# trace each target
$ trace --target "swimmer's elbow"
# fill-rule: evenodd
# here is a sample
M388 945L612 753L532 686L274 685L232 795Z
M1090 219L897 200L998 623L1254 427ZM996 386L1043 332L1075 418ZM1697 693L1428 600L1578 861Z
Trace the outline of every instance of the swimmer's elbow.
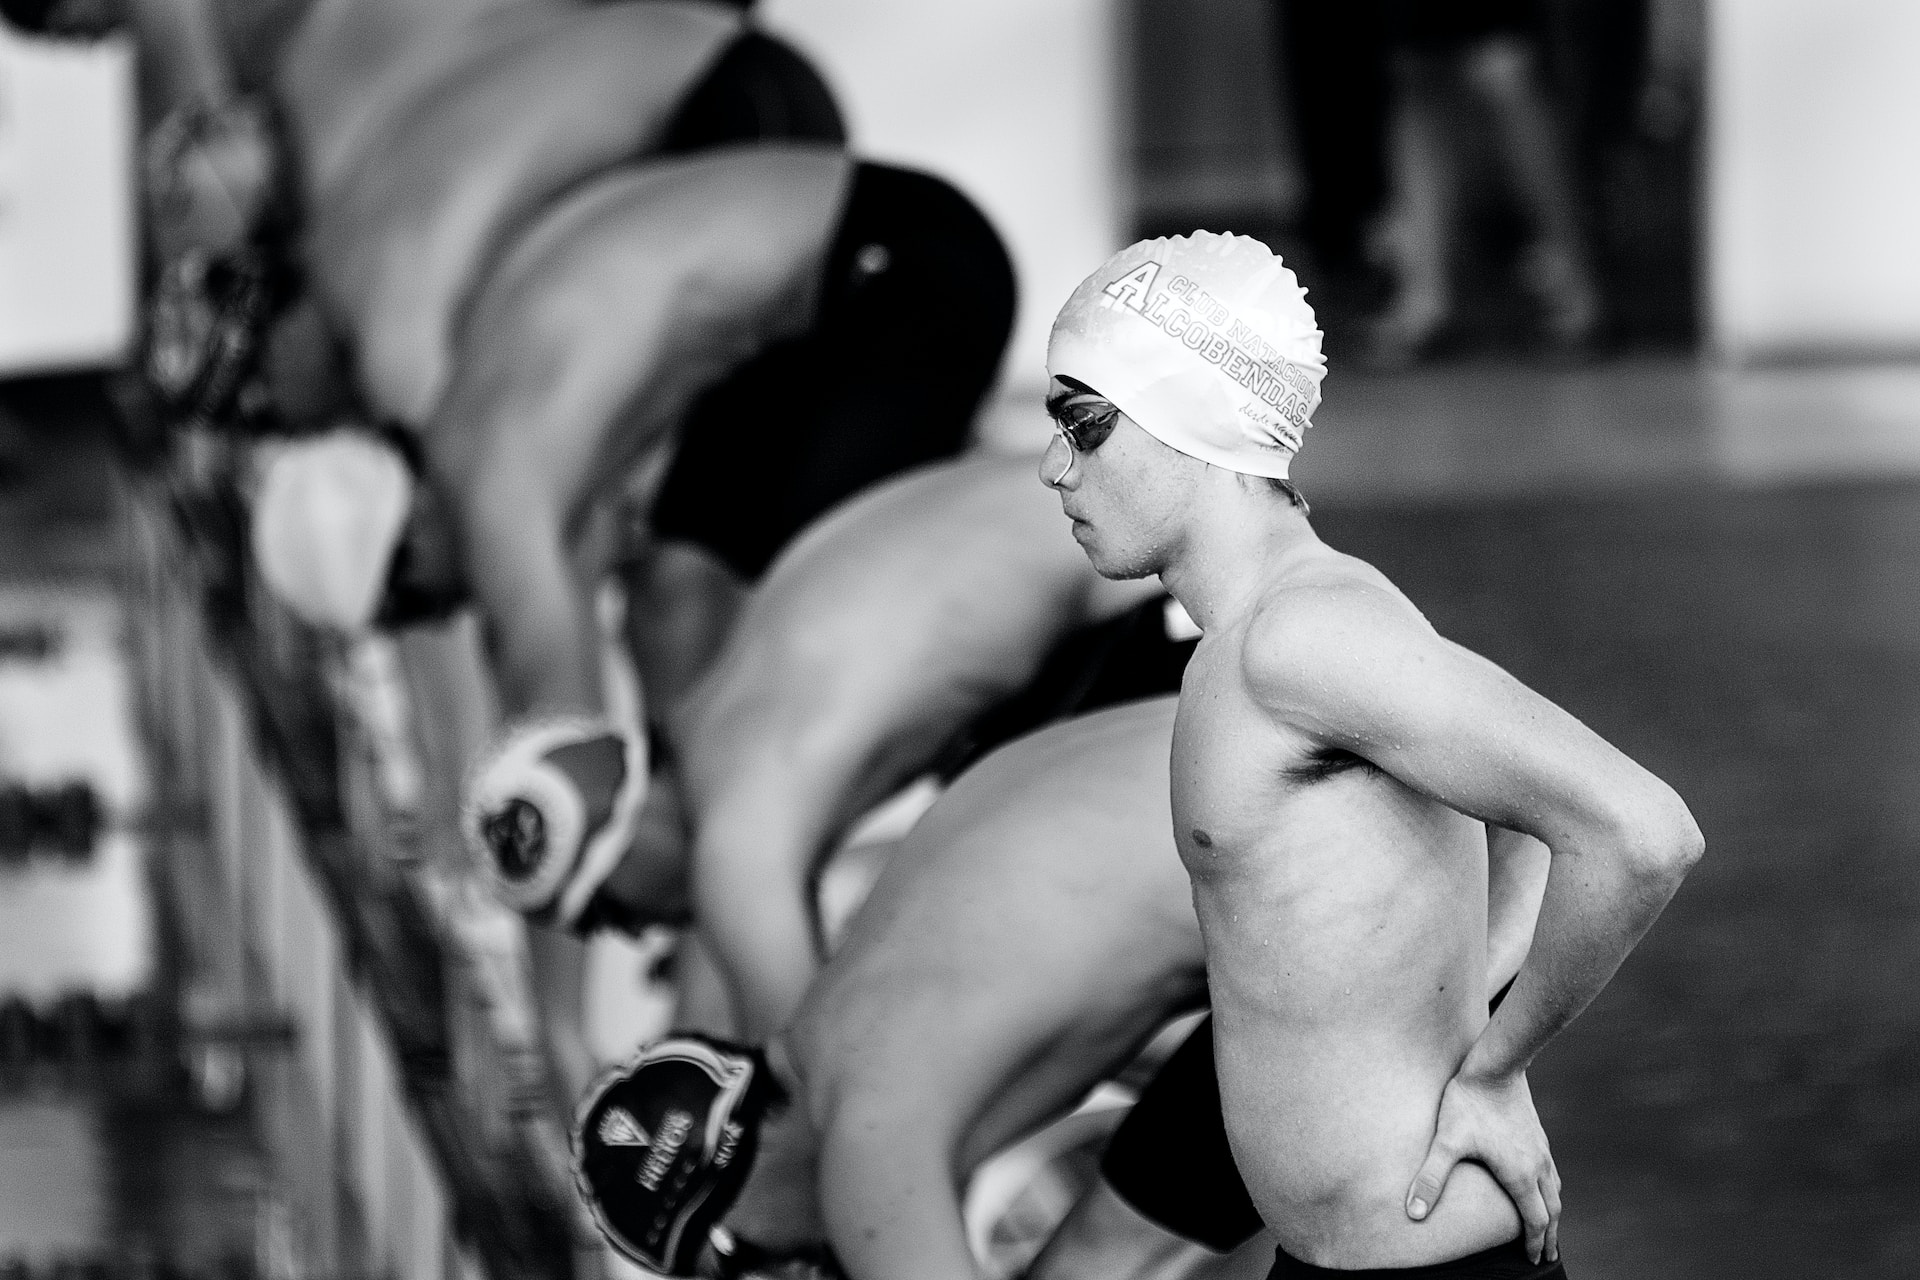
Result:
M1653 885L1677 887L1705 853L1705 838L1687 806L1673 790L1660 783L1656 793L1637 806L1634 814L1625 821L1621 844L1627 852L1626 861L1636 878Z

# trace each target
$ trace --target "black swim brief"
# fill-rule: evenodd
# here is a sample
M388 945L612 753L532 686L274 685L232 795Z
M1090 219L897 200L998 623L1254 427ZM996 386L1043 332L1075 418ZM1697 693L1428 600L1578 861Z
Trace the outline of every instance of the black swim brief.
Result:
M827 248L820 307L809 331L758 353L701 396L682 425L676 455L651 513L656 535L701 543L747 579L757 578L788 541L814 519L876 481L959 452L967 441L974 414L995 376L1014 320L1013 270L1002 241L977 208L951 185L927 174L866 162L857 166L834 242Z
M845 143L845 124L829 87L813 66L791 46L762 32L749 29L736 38L683 100L651 153L680 154L741 142L779 140Z
M1172 1232L1221 1253L1231 1252L1264 1227L1236 1167L1228 1144L1216 1074L1210 1016L1202 1020L1160 1068L1111 1139L1102 1160L1101 1173L1111 1187L1138 1212Z
M1102 1177L1138 1212L1174 1233L1225 1254L1251 1239L1263 1226L1235 1165L1227 1137L1216 1073L1210 1016L1201 1021L1155 1074L1110 1141L1101 1165ZM1490 1012L1497 1009L1511 988L1511 980L1489 1000Z
M1115 618L1071 632L1050 651L1025 689L995 705L956 735L941 752L931 771L947 782L997 746L1062 719L1140 699L1176 693L1197 639L1173 634L1169 599L1159 596Z
M1566 1274L1560 1261L1534 1263L1529 1260L1522 1240L1518 1240L1448 1262L1413 1267L1357 1270L1328 1269L1304 1263L1276 1248L1276 1264L1269 1273L1268 1280L1564 1280Z

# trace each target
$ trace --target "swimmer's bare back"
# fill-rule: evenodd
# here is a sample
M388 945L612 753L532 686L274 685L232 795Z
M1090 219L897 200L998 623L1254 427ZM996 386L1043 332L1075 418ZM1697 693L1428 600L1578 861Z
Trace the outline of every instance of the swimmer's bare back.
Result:
M671 716L694 822L697 914L712 930L749 1034L769 1032L785 1022L817 962L808 891L817 862L848 823L924 770L952 735L997 701L1027 686L1049 648L1070 631L1113 615L1158 592L1151 584L1109 582L1096 575L1060 524L1050 497L1031 483L1032 459L977 456L927 467L868 490L819 520L782 553L748 599L723 650Z
M673 716L687 747L685 764L694 793L725 789L760 743L782 742L770 753L783 756L802 740L812 744L800 767L810 791L824 786L834 797L829 822L847 822L898 786L973 715L1029 683L1050 646L1076 628L1111 617L1158 593L1154 584L1110 582L1094 573L1059 521L1048 494L1034 491L1029 458L977 455L929 466L869 489L818 520L778 557L750 596L725 647Z
M524 21L497 39L470 39L463 54L387 116L379 146L367 149L314 208L309 247L316 284L354 339L365 392L382 416L417 425L444 389L450 338L463 300L477 286L503 236L563 190L608 167L644 155L657 142L682 99L742 29L737 11L717 5L654 0L563 11L538 22Z
M822 1132L821 1197L834 1247L852 1275L863 1280L902 1275L970 1280L976 1275L958 1212L961 1181L982 1158L1073 1105L1092 1084L1119 1067L1165 1018L1202 998L1202 950L1185 876L1174 851L1164 795L1174 700L1163 698L1093 713L1016 740L964 774L902 843L785 1036L813 1120Z
M364 151L377 147L390 113L448 65L459 62L472 43L502 38L528 24L539 25L573 8L566 0L313 0L280 50L272 77L274 94L285 110L296 144L301 194L308 209L325 202Z
M618 167L582 184L549 206L516 238L474 301L457 339L452 377L422 436L428 467L453 506L476 595L494 635L504 698L510 714L598 712L596 650L581 568L571 554L602 501L621 492L629 470L655 449L666 447L694 398L755 352L807 326L850 173L850 162L837 148L802 144L760 144Z
M1174 743L1173 818L1207 943L1221 1093L1236 1159L1259 1211L1289 1253L1320 1265L1353 1270L1446 1262L1511 1240L1522 1232L1515 1200L1480 1163L1459 1163L1425 1222L1409 1214L1409 1186L1428 1153L1443 1095L1487 1026L1487 822L1532 832L1554 849L1556 871L1534 945L1573 925L1553 897L1574 877L1606 877L1601 856L1562 866L1630 823L1607 797L1661 807L1672 794L1572 718L1484 660L1443 640L1375 569L1307 538L1250 595L1214 618L1187 671ZM1538 972L1524 968L1501 1018L1538 991ZM1551 1167L1546 1210L1558 1216L1558 1188Z

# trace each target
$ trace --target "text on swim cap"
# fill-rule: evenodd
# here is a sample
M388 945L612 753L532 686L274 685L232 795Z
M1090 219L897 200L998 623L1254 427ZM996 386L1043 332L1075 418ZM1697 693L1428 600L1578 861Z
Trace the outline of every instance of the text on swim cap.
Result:
M1297 451L1308 419L1314 383L1306 372L1278 352L1220 302L1183 275L1177 275L1156 294L1154 288L1162 263L1148 260L1107 285L1102 292L1210 362L1221 367L1225 375L1277 411L1293 427L1282 443Z

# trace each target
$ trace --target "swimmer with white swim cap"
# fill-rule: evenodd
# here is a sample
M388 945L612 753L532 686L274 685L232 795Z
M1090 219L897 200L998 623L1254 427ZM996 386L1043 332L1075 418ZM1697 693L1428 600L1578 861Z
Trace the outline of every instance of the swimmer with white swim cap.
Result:
M1171 761L1174 827L1208 945L1218 1075L1231 1145L1254 1204L1281 1245L1274 1276L1314 1276L1355 1269L1466 1277L1556 1274L1559 1180L1528 1093L1524 1069L1542 1046L1593 998L1663 907L1703 848L1698 828L1674 792L1546 699L1439 635L1378 571L1319 542L1293 494L1275 491L1303 438L1321 374L1311 312L1290 272L1257 240L1202 233L1132 245L1087 278L1060 313L1050 350L1050 405L1061 430L1040 467L1095 568L1111 577L1157 576L1204 632L1184 681ZM1488 823L1535 836L1553 852L1538 933L1504 1005L1488 1020L1484 967Z
M655 1269L685 1275L703 1244L698 1232L718 1216L737 1258L823 1258L823 1243L856 1280L912 1275L930 1280L977 1280L960 1217L966 1175L988 1155L1071 1109L1095 1082L1116 1072L1165 1019L1204 1000L1201 940L1164 802L1174 704L1164 696L1068 720L1006 744L963 773L905 838L768 1057L736 1048L718 1052L773 1077L788 1104L744 1118L726 1102L757 1150L750 1170L706 1160L688 1185L732 1203L688 1215L673 1258L645 1240L646 1224L677 1221L691 1195L670 1202L637 1188L630 1161L642 1155L611 1109L650 1118L677 1089L655 1063L693 1048L668 1039L582 1109L583 1186L610 1230ZM1038 1276L1146 1276L1176 1260L1206 1268L1208 1252L1147 1221L1078 1236L1044 1257ZM1497 864L1501 893L1488 942L1486 986L1498 989L1519 965L1532 926L1538 859L1520 848ZM1192 1172L1176 1165L1161 1172L1179 1180Z

